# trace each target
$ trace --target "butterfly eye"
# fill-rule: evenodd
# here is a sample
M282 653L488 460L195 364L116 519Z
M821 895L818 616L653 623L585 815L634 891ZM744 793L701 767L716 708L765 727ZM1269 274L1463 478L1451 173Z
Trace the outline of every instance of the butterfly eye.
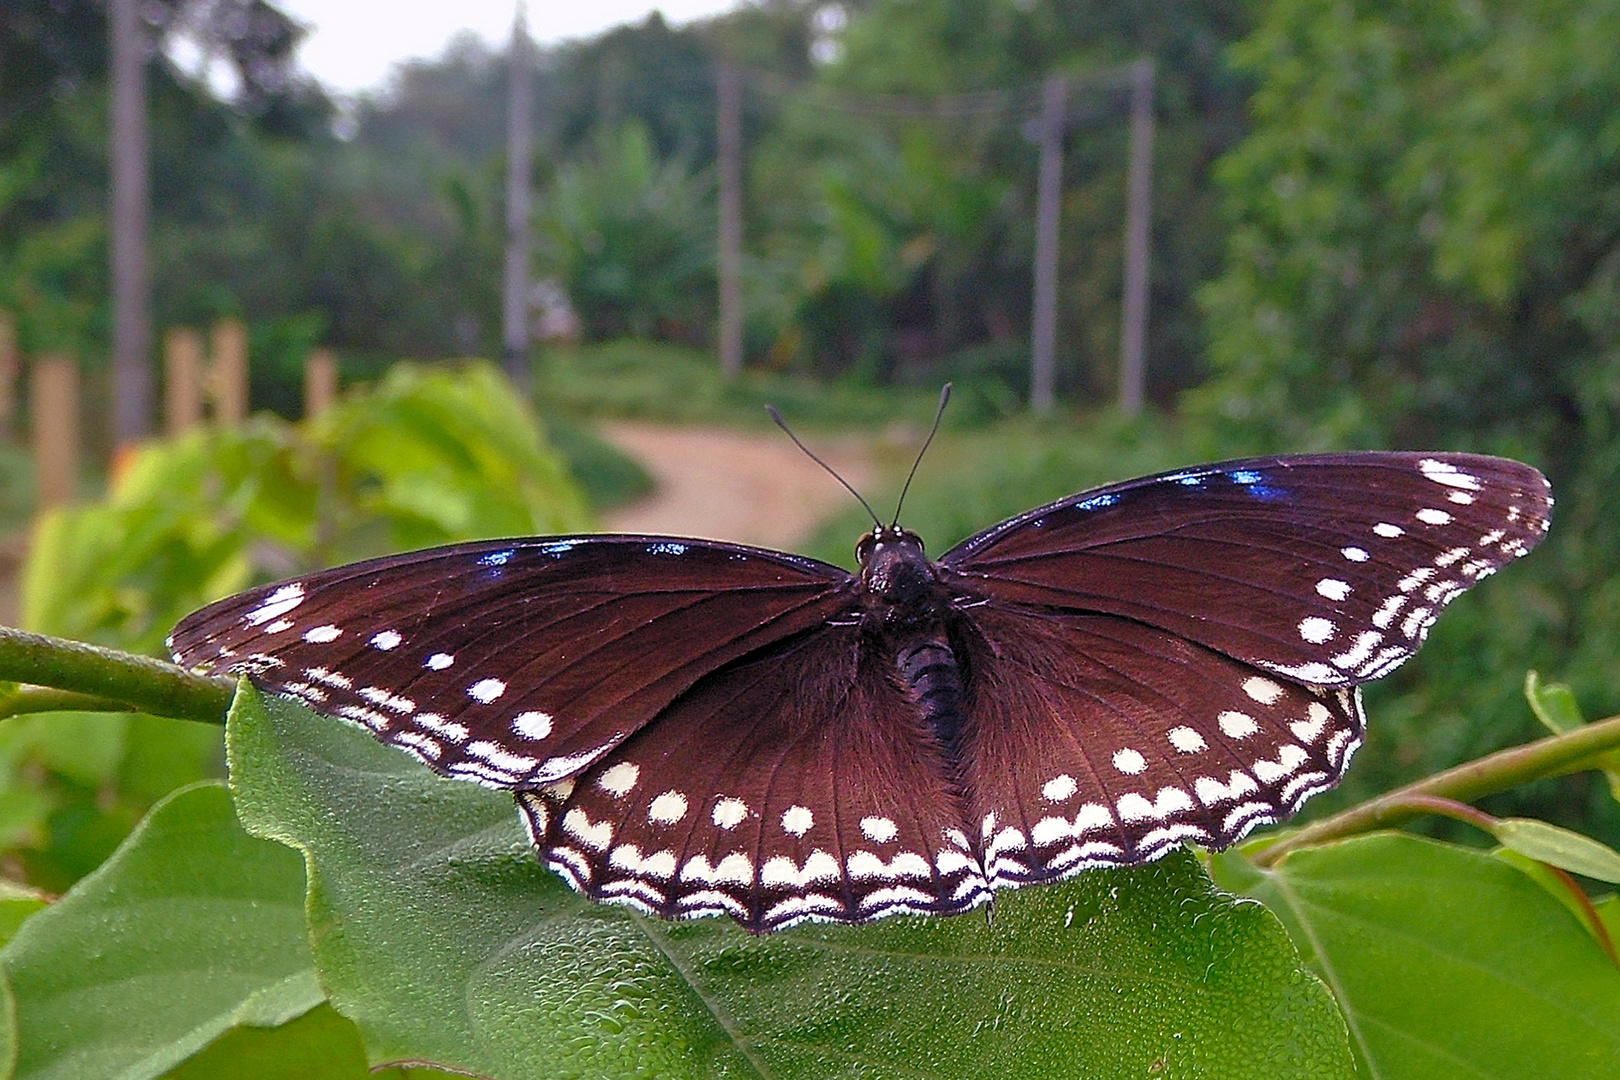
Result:
M858 564L863 567L868 565L875 543L875 539L873 533L867 533L860 538L855 547L855 554Z

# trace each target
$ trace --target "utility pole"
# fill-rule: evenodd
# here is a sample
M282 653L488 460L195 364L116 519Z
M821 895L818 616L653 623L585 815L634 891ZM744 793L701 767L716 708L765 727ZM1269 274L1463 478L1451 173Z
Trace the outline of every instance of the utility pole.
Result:
M1032 358L1031 405L1037 414L1050 413L1054 404L1057 265L1061 194L1063 130L1067 80L1053 74L1045 80L1040 134L1041 142L1037 196L1034 289L1031 332Z
M1153 93L1155 70L1154 60L1144 57L1133 63L1133 83L1121 339L1120 408L1126 416L1136 416L1142 409L1144 394L1151 212L1152 156L1154 137Z
M532 147L531 114L531 54L524 1L519 0L514 20L509 57L506 212L506 242L503 293L503 368L518 394L527 395L529 380L529 283L528 276Z
M150 278L147 245L148 221L148 144L145 69L148 41L140 21L140 0L110 0L110 46L112 57L110 120L111 227L113 430L115 448L122 453L151 432L153 385L151 346Z
M742 310L740 279L741 245L741 97L739 73L731 64L722 62L717 73L719 196L719 258L718 262L719 322L718 344L721 370L727 379L739 376L743 365Z

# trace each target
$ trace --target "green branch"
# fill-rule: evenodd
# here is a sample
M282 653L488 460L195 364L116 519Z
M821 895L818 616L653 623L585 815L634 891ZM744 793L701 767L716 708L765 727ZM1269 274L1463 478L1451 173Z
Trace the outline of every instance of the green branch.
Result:
M1593 758L1620 747L1620 715L1562 733L1495 753L1455 767L1367 801L1304 828L1253 854L1250 860L1261 867L1271 867L1290 851L1403 823L1433 811L1427 799L1438 798L1463 803L1528 782L1599 766Z
M222 724L236 685L230 678L200 676L165 661L0 626L0 681L31 684L0 694L0 718L53 708L138 711L216 724Z

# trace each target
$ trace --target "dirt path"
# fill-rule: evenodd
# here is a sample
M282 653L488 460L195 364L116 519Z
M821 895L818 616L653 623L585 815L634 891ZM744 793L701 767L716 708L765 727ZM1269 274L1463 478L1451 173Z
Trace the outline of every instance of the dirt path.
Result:
M604 527L620 532L693 536L792 550L826 517L850 505L850 496L782 434L739 432L725 429L672 427L613 420L600 426L604 437L642 463L659 484L651 497L605 516ZM861 444L847 441L815 446L818 453L857 489L870 485L876 473Z

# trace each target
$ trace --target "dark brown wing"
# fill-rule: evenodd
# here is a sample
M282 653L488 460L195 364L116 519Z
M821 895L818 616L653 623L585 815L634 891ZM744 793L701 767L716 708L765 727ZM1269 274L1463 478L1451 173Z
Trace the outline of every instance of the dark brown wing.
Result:
M1535 546L1547 529L1551 500L1546 480L1529 465L1470 454L1349 453L1250 459L1186 469L1086 492L1011 519L962 542L939 560L948 583L964 593L1031 607L1116 614L1161 629L1286 678L1321 686L1344 686L1383 676L1416 651L1442 606L1472 585Z
M1117 616L1023 611L988 604L972 608L971 629L964 632L969 725L964 739L971 810L992 888L1058 878L1092 867L1131 865L1158 857L1185 840L1222 849L1257 825L1280 820L1296 811L1306 798L1337 783L1363 735L1358 690L1309 687L1278 678L1175 635Z
M856 922L898 912L950 914L984 902L990 895L962 827L964 809L940 750L881 657L862 646L858 627L837 625L778 645L708 677L572 783L518 795L533 838L549 865L585 895L670 918L725 913L756 933L811 918Z
M584 536L464 544L363 562L244 592L191 614L170 635L176 661L201 670L248 674L259 687L300 699L316 711L363 725L382 740L412 752L437 772L503 788L548 784L580 772L654 717L702 676L753 650L825 623L850 606L855 581L843 570L811 560L729 544L650 537Z

